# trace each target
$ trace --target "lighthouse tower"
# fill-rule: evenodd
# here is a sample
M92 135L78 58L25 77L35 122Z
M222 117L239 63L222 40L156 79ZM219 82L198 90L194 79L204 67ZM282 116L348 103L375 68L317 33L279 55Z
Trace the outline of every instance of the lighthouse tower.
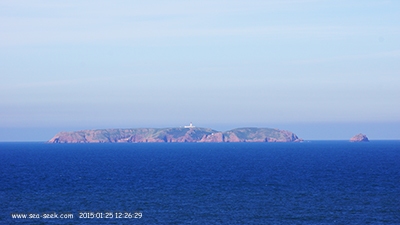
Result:
M194 128L195 126L194 127L191 121L189 126L184 126L184 128Z

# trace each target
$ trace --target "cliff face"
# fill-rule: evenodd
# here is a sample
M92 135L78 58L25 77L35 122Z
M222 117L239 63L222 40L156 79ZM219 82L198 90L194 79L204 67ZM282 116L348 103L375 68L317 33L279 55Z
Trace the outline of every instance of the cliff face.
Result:
M303 141L297 137L294 133L288 131L268 128L237 128L232 130L224 132L225 142L288 142Z
M350 142L369 142L369 140L366 135L359 133L361 134L358 134L354 136L350 139Z
M52 143L104 143L129 142L133 143L152 142L296 142L303 141L291 132L282 130L267 128L239 128L224 132L221 132L207 128L202 128L194 127L192 128L166 128L162 129L150 128L126 129L112 129L86 130L70 132L60 132L47 142Z

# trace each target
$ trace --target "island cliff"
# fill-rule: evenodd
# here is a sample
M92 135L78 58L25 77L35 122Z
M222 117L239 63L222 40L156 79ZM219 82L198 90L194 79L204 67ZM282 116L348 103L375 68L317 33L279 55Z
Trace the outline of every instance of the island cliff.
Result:
M116 143L121 142L132 143L155 142L298 142L303 141L293 133L289 131L267 128L238 128L224 132L217 131L209 128L189 127L184 128L148 128L126 129L109 129L87 130L68 132L60 132L48 141L48 143Z
M361 133L359 134L358 134L354 136L350 139L350 142L369 142L369 140L366 135L365 135Z

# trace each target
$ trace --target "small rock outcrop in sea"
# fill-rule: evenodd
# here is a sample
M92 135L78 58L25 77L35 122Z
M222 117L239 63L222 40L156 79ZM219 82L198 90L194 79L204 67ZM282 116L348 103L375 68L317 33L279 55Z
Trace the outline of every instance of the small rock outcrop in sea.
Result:
M369 142L369 140L366 135L365 135L361 133L359 134L358 134L354 136L350 139L350 142Z
M111 129L87 130L68 132L60 132L47 142L50 143L106 143L125 142L132 143L155 142L301 142L302 140L293 133L289 131L267 128L254 128L250 127L246 128L238 128L224 132L217 131L209 128L203 128L191 126L186 127L172 128L148 128L126 129Z

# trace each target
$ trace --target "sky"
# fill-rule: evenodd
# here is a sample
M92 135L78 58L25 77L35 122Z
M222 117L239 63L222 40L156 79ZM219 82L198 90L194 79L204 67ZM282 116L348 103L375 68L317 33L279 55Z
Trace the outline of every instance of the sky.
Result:
M192 122L195 126L212 128L223 131L239 127L269 127L293 131L301 138L312 140L348 139L359 132L365 133L370 139L400 139L400 1L394 0L231 0L171 1L151 0L146 1L116 0L59 1L41 0L1 0L0 5L0 141L46 141L60 131L109 128L178 127Z

